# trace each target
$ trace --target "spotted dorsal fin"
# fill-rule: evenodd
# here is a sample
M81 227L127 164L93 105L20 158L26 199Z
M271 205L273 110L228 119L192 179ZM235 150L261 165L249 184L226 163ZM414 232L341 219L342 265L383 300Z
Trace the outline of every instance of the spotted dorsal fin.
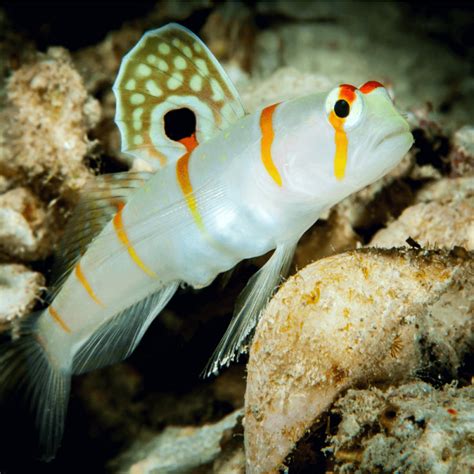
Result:
M186 152L186 147L179 141L195 132L197 142L202 143L243 116L244 110L236 89L217 60L201 40L189 30L177 24L171 24L145 33L138 43L123 59L114 87L117 104L115 120L120 130L122 142L122 151L145 161L155 170L174 162ZM185 116L186 112L191 118Z
M48 299L52 299L59 290L72 269L90 244L117 212L118 206L124 204L135 191L139 187L150 177L152 173L140 172L125 172L123 173L108 174L96 177L83 187L81 197L67 225L58 249L56 253L52 271L51 282Z

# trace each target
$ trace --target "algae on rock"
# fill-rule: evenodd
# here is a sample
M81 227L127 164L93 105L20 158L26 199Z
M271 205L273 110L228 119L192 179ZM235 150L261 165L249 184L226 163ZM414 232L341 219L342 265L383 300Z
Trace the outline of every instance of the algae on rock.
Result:
M452 252L397 249L388 250L368 248L329 257L309 265L288 280L280 289L263 312L250 349L245 406L245 443L248 472L253 474L276 472L296 443L346 388L376 383L398 383L415 378L419 371L427 371L432 365L455 376L464 356L472 347L474 334L472 330L474 301L474 256L466 251Z
M332 412L340 416L341 420L335 435L331 436L329 446L325 451L333 453L338 473L384 472L404 472L408 473L427 472L440 474L473 472L474 466L474 452L472 446L474 431L474 387L470 386L458 388L454 385L446 385L441 391L424 382L414 382L397 387L391 386L384 390L376 388L364 390L350 390L334 404Z

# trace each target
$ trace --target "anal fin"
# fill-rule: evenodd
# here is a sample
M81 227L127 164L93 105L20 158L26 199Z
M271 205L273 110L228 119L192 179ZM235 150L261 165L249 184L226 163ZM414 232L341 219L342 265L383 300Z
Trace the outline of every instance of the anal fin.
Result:
M156 292L118 313L112 318L103 323L95 332L82 346L73 358L73 373L77 374L86 372L122 361L133 352L151 323L172 297L180 282L171 282L164 286Z

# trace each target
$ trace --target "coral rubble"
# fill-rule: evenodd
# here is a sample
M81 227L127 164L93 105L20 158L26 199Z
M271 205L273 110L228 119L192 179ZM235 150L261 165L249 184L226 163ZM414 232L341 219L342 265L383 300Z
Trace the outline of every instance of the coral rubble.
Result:
M15 264L0 264L0 328L16 318L23 316L32 310L44 287L44 278L40 273L31 271L23 265Z
M472 437L474 426L472 415L474 411L474 390L472 386L460 388L447 384L441 391L426 383L415 382L384 390L373 388L365 390L350 390L334 404L333 412L342 417L336 434L331 437L328 451L333 452L338 472L342 473L359 472L434 472L439 473L460 472L469 472L473 466L472 450L469 441Z
M295 444L346 388L376 383L394 383L413 379L419 371L427 371L433 363L454 375L473 342L472 322L474 257L465 251L461 254L436 251L362 249L322 259L304 268L284 284L263 312L250 351L245 402L245 439L248 473L275 473Z
M2 143L0 150L0 173L17 181L31 182L39 180L43 185L54 179L58 181L59 193L69 198L81 188L91 173L84 160L93 151L94 143L87 138L88 131L98 122L100 115L100 107L98 101L88 95L81 77L73 66L68 52L61 48L51 48L46 55L40 54L37 59L18 68L8 80L7 93L7 109L2 111L5 122Z

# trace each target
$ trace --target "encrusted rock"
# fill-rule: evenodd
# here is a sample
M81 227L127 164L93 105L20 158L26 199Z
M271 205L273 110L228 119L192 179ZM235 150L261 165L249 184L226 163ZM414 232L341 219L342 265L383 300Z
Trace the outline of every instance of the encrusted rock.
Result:
M66 50L59 48L50 48L47 54L38 55L37 61L26 64L14 72L9 80L7 92L8 106L5 119L8 123L5 129L0 154L0 170L7 175L14 176L19 181L22 174L25 181L40 180L42 184L56 178L60 183L60 193L65 194L80 189L90 173L83 160L92 152L94 144L87 136L88 131L99 121L100 109L98 102L87 94L82 78L74 68Z
M264 310L250 350L245 407L245 443L248 471L253 474L276 472L295 444L333 402L340 392L351 387L389 381L393 383L412 379L421 368L425 371L436 363L436 369L454 375L473 339L472 322L474 299L474 256L465 251L452 253L428 251L362 249L320 260L306 267L286 282Z
M236 445L233 435L240 425L242 409L230 414L217 423L198 427L194 426L180 427L167 427L163 432L147 441L137 441L129 450L112 463L118 472L134 474L147 474L153 472L165 474L192 474L199 468L207 470L201 472L244 474L244 463L243 450L240 442Z
M335 403L333 411L342 417L337 432L331 439L329 451L333 453L337 471L342 473L365 472L434 472L439 473L460 472L472 472L474 465L474 455L472 447L472 435L474 431L474 421L472 417L474 410L474 386L459 388L448 385L441 390L437 390L427 383L417 382L390 388L384 391L376 388L365 390L351 390Z
M420 191L416 197L418 203L406 209L397 220L391 223L375 235L370 243L371 246L382 247L390 247L407 245L406 240L410 237L424 247L440 247L451 248L455 246L461 246L468 250L474 250L474 178L465 178L461 180L445 179L437 182L436 186L432 184Z
M238 2L226 2L217 6L209 16L205 24L200 33L203 40L219 61L224 65L227 72L236 68L249 72L251 68L256 30L251 11L245 4Z
M462 178L443 179L431 182L426 185L415 194L415 202L427 202L436 201L440 202L459 201L466 199L471 199L474 195L474 177L466 177Z
M309 263L322 258L351 249L355 249L361 242L360 238L354 231L347 218L343 217L335 210L329 216L327 220L318 221L309 231L304 234L297 247L294 258L294 262L297 269L302 268Z
M0 193L4 193L9 189L10 185L10 184L6 177L0 175Z
M19 260L27 261L43 259L51 252L52 243L51 220L45 207L31 191L26 188L16 188L0 195L0 253Z
M281 68L275 72L266 80L256 80L244 85L239 91L244 105L250 113L263 106L301 96L331 89L334 85L327 76L317 74L305 73L293 68Z
M399 219L377 233L370 243L371 246L380 247L390 247L407 245L406 241L410 236L423 247L440 247L451 248L455 246L460 246L470 250L474 250L474 198L469 202L451 202L447 204L441 204L436 202L428 203L421 203L410 207L403 212Z
M450 154L451 172L453 176L470 176L474 175L474 126L470 125L466 125L455 132L453 139L453 146Z
M39 273L31 271L22 265L12 264L2 264L0 267L0 328L4 324L16 318L26 315L34 306L44 285L44 277Z

